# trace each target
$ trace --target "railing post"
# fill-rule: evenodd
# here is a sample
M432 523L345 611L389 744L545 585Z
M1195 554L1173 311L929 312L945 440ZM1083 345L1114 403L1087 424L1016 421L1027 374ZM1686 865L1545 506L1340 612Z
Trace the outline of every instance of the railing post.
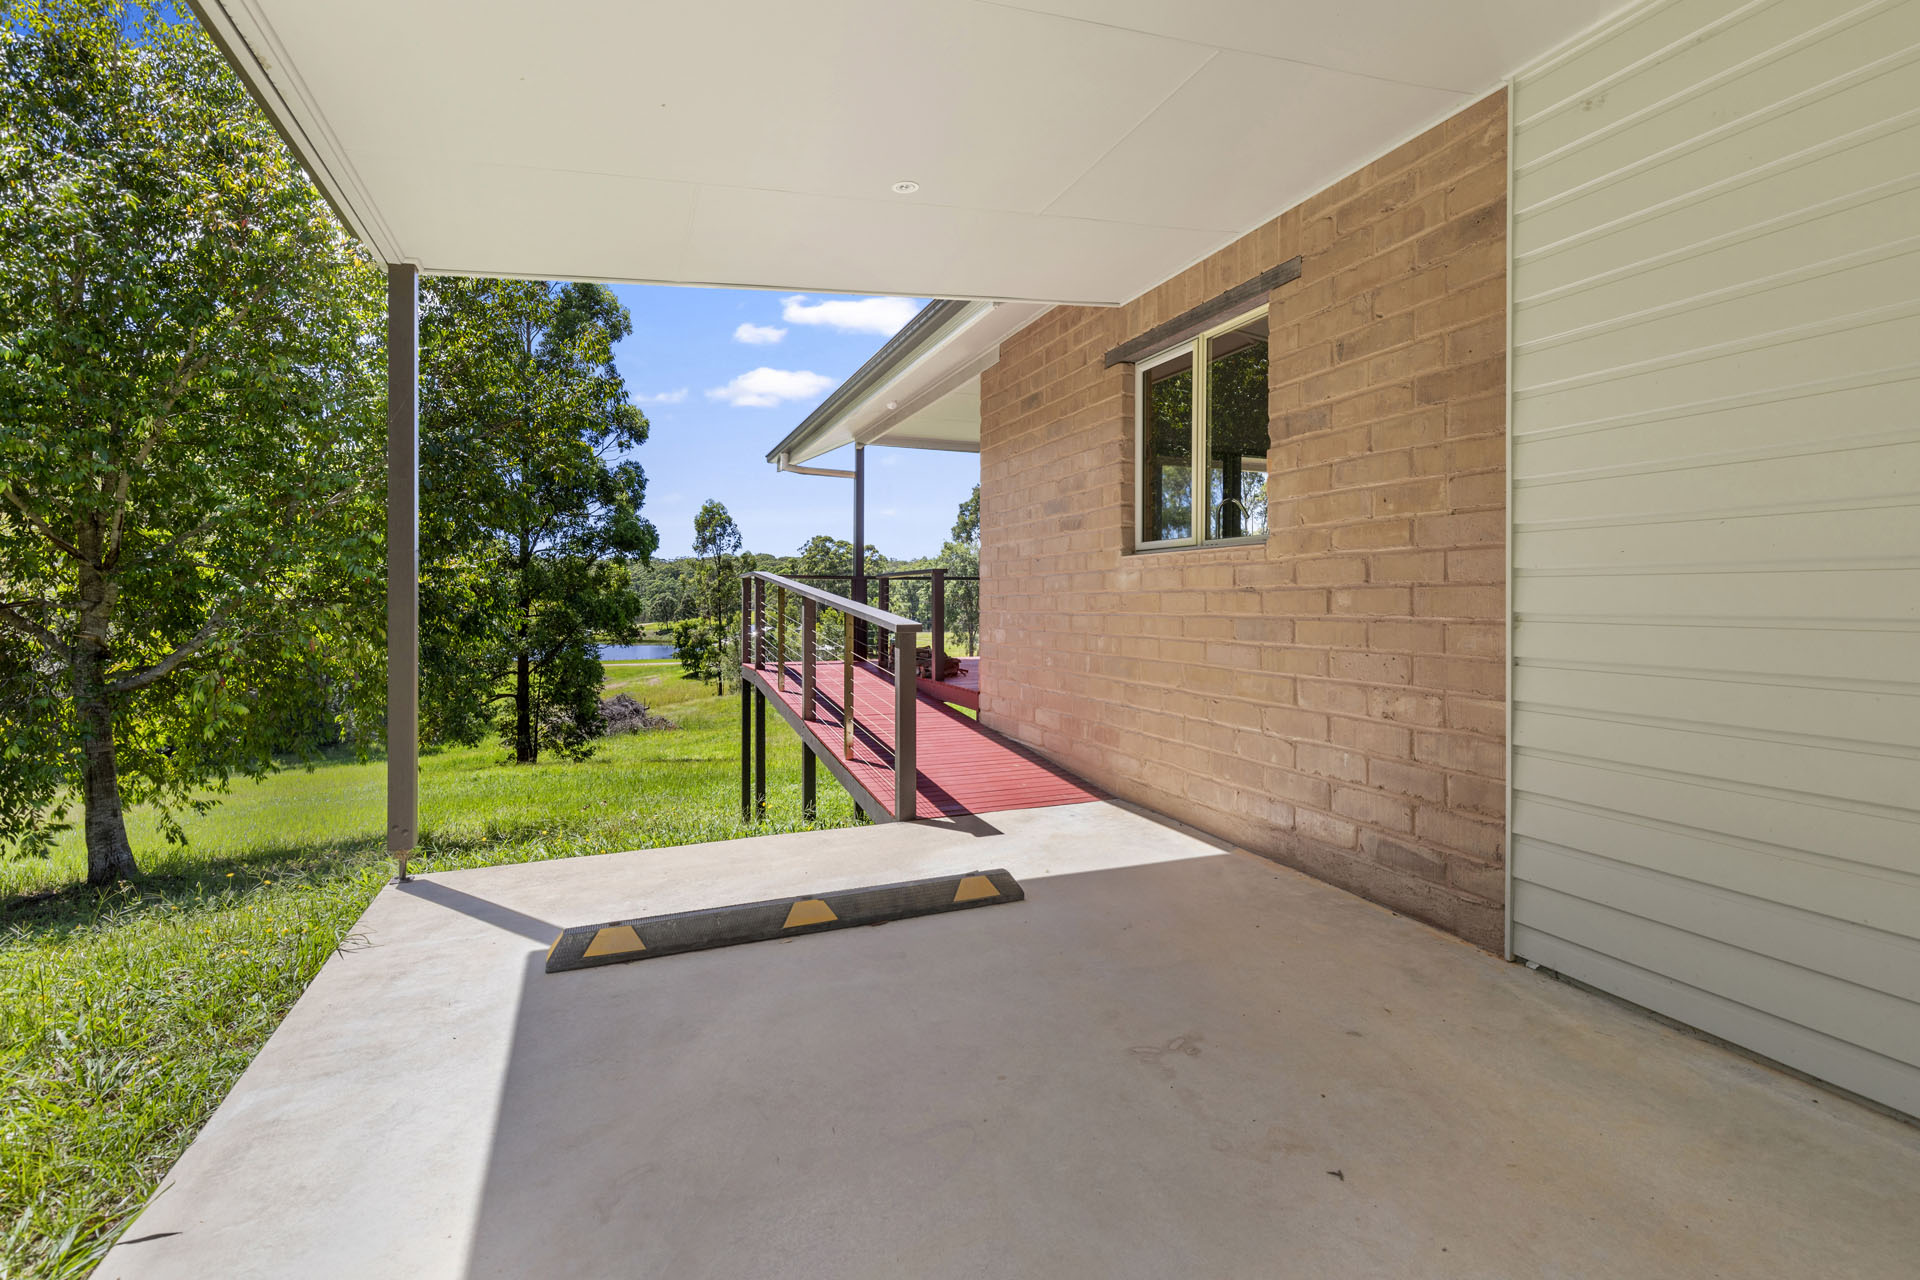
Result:
M764 619L765 585L762 579L753 578L753 665L756 670L764 670Z
M853 662L855 627L854 618L847 613L844 617L842 715L843 725L843 758L851 761L853 754L854 730L854 691Z
M882 576L878 581L878 607L883 611L890 612L891 580ZM878 664L883 670L892 660L891 646L882 647L878 655Z
M778 691L785 693L785 626L786 592L785 587L776 587L775 652L776 679Z
M811 598L802 597L801 612L802 638L801 707L800 712L802 720L811 721L814 717L816 646L815 633L817 618L817 605Z
M750 633L749 629L751 610L752 582L750 578L743 576L741 580L740 643L739 663L743 668L748 664L750 656Z
M936 681L943 681L945 677L945 639L946 635L944 590L945 586L945 571L941 568L933 568L930 575L930 625L932 633L930 639L930 677Z
M897 821L908 821L917 817L917 665L916 661L917 627L902 624L895 633L895 702L894 711L895 733L895 791L894 814Z

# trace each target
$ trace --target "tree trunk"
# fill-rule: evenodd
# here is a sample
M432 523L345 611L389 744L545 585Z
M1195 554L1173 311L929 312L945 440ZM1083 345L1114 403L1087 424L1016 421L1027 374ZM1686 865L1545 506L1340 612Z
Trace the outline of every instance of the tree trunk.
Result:
M82 731L81 770L89 885L104 886L139 874L127 837L117 777L113 728L113 709L105 689L111 614L117 593L114 582L90 563L83 563L79 575L80 624L75 642L73 674L75 712ZM83 540L97 529L81 529Z
M516 762L523 764L537 763L538 747L533 728L530 655L523 652L517 656L516 673L515 708L516 723L515 738Z
M84 803L84 829L90 885L104 886L139 874L126 832L118 785L111 709L104 697L95 697L77 708L86 730L81 763Z

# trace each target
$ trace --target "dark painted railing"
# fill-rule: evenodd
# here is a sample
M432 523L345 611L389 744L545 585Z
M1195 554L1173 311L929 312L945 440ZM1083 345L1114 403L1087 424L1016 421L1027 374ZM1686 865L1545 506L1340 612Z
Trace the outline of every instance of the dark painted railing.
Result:
M878 584L878 607L883 611L888 610L891 602L891 582L898 580L925 580L929 581L928 618L928 641L931 653L929 673L933 680L945 679L946 663L946 585L952 582L979 582L979 574L954 572L940 567L869 573L867 580ZM793 575L793 580L809 583L827 582L852 583L851 575ZM856 636L862 656L872 653L856 628ZM883 649L876 655L883 664L889 664L892 656Z
M826 650L828 671L838 665L843 758L852 759L858 730L854 670L857 664L893 671L894 816L907 821L916 815L918 775L916 752L917 646L920 622L814 586L808 581L757 571L742 578L741 666L765 673L771 660L775 690L785 692L794 654L788 643L790 617L797 625L801 720L814 721L822 652ZM855 635L857 630L877 631L891 637L881 648L885 661L871 662L861 656L871 649ZM754 748L761 789L765 780L764 709L756 723ZM763 791L749 802L745 785L745 704L743 700L743 809L750 816L765 808Z

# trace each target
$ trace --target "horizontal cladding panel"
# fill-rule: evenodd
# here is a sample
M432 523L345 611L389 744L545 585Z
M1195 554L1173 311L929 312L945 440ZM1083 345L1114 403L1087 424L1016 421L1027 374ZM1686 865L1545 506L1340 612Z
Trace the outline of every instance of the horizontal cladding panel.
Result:
M1920 1108L1920 0L1652 0L1517 81L1514 95L1512 436L1512 914L1515 951L1897 1107Z
M1554 970L1867 1097L1920 1116L1920 1069L1825 1035L1768 1012L1732 1001L1534 926L1517 924L1513 933L1516 953Z
M1706 32L1695 31L1635 72L1622 78L1615 65L1573 62L1568 71L1583 65L1608 83L1578 85L1580 109L1563 109L1527 122L1516 141L1514 163L1517 170L1534 168L1559 151L1623 129L1652 114L1671 111L1707 90L1742 76L1762 72L1766 62L1788 56L1833 34L1836 24L1849 25L1884 14L1890 0L1778 0L1758 8L1746 21L1728 23Z
M1863 1033L1850 1033L1844 1025L1822 1024L1819 1009L1780 1009L1807 1025L1890 1056L1910 1055L1920 1062L1920 940L1819 915L1763 897L1543 841L1529 839L1526 883L1587 903L1598 904L1723 945L1768 956L1788 966L1836 980L1900 1002L1881 1007L1895 1019L1895 1025Z
M1513 608L1523 627L1531 615L1615 621L1749 620L1837 629L1867 628L1896 631L1920 622L1920 569L1853 570L1810 567L1738 572L1637 571L1614 574L1515 571L1512 584ZM1535 532L1515 537L1515 558L1525 555ZM1910 633L1920 646L1920 629Z
M1746 572L1768 568L1913 568L1920 553L1920 509L1898 495L1862 494L1858 506L1822 508L1742 514L1731 510L1626 513L1578 524L1536 524L1515 520L1517 547L1513 558L1517 571L1603 570L1653 573L1690 567L1719 567ZM1886 602L1916 608L1920 601Z
M1598 518L1737 511L1762 506L1838 501L1856 502L1920 496L1920 430L1884 432L1874 441L1851 440L1836 448L1828 441L1806 441L1797 449L1766 457L1639 462L1617 474L1579 474L1525 479L1516 483L1515 523L1527 525ZM1843 557L1852 544L1838 543L1831 550ZM1911 411L1920 419L1920 406Z
M1771 239L1787 263L1807 260L1809 255L1792 237L1819 232L1829 217L1854 221L1856 207L1900 198L1920 174L1913 138L1920 122L1896 115L1856 133L1819 143L1795 163L1770 166L1742 179L1634 210L1550 240L1526 227L1516 228L1515 259L1522 270L1515 279L1516 301L1528 305L1515 316L1520 332L1532 337L1530 305L1613 278L1644 275L1726 246L1732 248L1785 231L1787 240ZM1665 283L1649 280L1648 286L1658 291ZM1870 222L1881 215L1871 210L1865 216Z
M1693 671L1664 674L1543 666L1521 658L1514 673L1514 697L1517 704L1636 717L1689 721L1710 728L1798 737L1818 737L1914 752L1920 766L1920 685L1901 688L1848 689L1792 684L1790 676L1770 680L1718 678Z
M1557 116L1585 112L1595 97L1629 81L1646 67L1672 56L1721 27L1732 25L1740 18L1733 5L1722 5L1704 16L1698 3L1650 3L1627 9L1610 22L1578 38L1525 71L1517 87L1515 117L1517 137L1547 125ZM1743 0L1743 8L1760 8L1773 0Z
M1839 807L1848 804L1873 806L1899 814L1920 798L1920 759L1846 744L1781 740L1680 722L1662 724L1613 719L1534 706L1521 702L1514 707L1514 737L1518 750L1542 749L1569 756L1619 763L1796 796L1802 803L1824 801Z
M1668 824L1613 809L1584 805L1567 795L1538 796L1516 788L1513 827L1516 850L1526 850L1527 875L1548 884L1554 880L1536 864L1536 850L1604 850L1609 861L1697 884L1719 886L1735 894L1920 942L1920 869L1911 875L1868 866L1844 858L1738 839L1727 835ZM1909 958L1910 972L1901 975L1868 973L1863 980L1870 986L1893 982L1906 999L1920 1000L1920 959Z
M1713 676L1796 679L1862 688L1890 688L1906 694L1920 694L1920 635L1910 631L1785 629L1673 623L1575 622L1529 619L1514 635L1515 661L1559 661L1625 668L1651 668Z
M1762 1008L1834 1039L1898 1061L1920 1062L1920 1008L1910 1001L1788 962L1776 956L1746 949L1630 911L1565 893L1531 881L1515 880L1515 907L1531 927L1565 938L1606 939L1608 953L1626 963L1661 973L1695 988L1752 1008ZM1813 927L1803 918L1800 928Z
M1798 851L1898 877L1920 877L1920 815L1900 808L1858 808L1760 788L1730 786L1680 770L1662 770L1637 761L1598 760L1577 737L1529 741L1514 762L1515 796L1565 800L1670 827L1721 835L1728 839Z
M1549 380L1533 377L1533 362L1521 355L1512 361L1517 438L1542 430L1702 405L1730 395L1765 395L1843 379L1859 379L1910 366L1920 348L1920 298L1882 313L1821 325L1796 326L1774 334L1731 340L1715 349L1663 356L1634 366L1597 366L1578 376Z
M1894 370L1875 370L1854 380L1825 380L1760 400L1741 392L1679 411L1516 434L1514 445L1516 484L1525 488L1573 473L1632 467L1645 471L1772 454L1805 456L1821 449L1844 449L1894 436L1909 437L1920 412L1920 361ZM1822 424L1817 438L1807 430L1809 420Z
M1916 228L1920 228L1920 177L1909 173L1901 183L1879 185L1875 194L1837 200L1830 190L1799 188L1800 201L1819 200L1819 204L1761 227L1752 227L1750 210L1741 209L1735 234L1722 222L1719 241L1702 244L1656 239L1642 223L1631 227L1643 234L1633 249L1617 241L1605 242L1600 274L1548 292L1541 289L1543 272L1527 271L1535 292L1516 314L1514 341L1525 351L1562 336L1590 331L1594 326L1625 323L1663 308L1688 308L1687 315L1700 313L1699 300L1780 290L1799 276L1832 275L1854 258L1877 260L1911 248ZM1629 269L1607 268L1637 248L1638 256L1627 259ZM1903 135L1909 151L1913 136Z
M1635 127L1566 153L1537 169L1514 174L1513 205L1522 249L1529 251L1674 201L1697 197L1721 185L1737 185L1764 177L1770 166L1790 167L1797 156L1901 120L1920 89L1920 38L1902 33L1895 44L1874 50L1874 64L1847 71L1842 82L1828 84L1826 75L1776 67L1762 79L1793 97L1766 101L1762 84L1746 82L1718 92L1729 111L1708 118L1695 111L1662 113ZM1904 5L1906 26L1920 28L1920 20Z
M1526 362L1529 386L1555 382L1596 369L1633 368L1657 359L1810 326L1839 324L1901 306L1920 292L1920 221L1900 228L1909 233L1897 242L1874 231L1874 238L1832 255L1759 265L1762 275L1743 270L1737 278L1702 282L1712 287L1676 295L1637 278L1614 289L1592 291L1527 311L1526 336L1516 336L1515 359Z

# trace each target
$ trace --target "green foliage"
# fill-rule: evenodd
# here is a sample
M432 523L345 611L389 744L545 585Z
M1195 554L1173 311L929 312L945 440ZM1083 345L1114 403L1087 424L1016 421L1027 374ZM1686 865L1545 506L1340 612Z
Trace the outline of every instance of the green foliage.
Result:
M749 569L740 563L742 540L738 527L722 503L709 498L702 506L694 520L693 552L700 565L696 588L699 616L716 623L739 612L739 579Z
M950 542L973 545L977 548L980 538L980 486L976 483L970 496L961 502L950 536Z
M629 565L632 590L638 598L642 620L651 624L669 624L698 615L697 582L698 561L688 557L670 559L655 557L651 561Z
M41 853L83 795L95 882L134 872L120 813L122 801L152 805L169 837L184 838L172 811L211 803L201 785L272 770L276 752L307 751L344 733L361 742L377 725L382 524L380 282L202 32L111 0L33 0L8 6L0 32L0 634L0 845Z
M71 833L58 840L50 862L0 864L0 1220L0 1276L79 1277L147 1198L392 872L384 857L384 763L342 759L309 771L288 771L246 786L197 822L191 848L168 848L149 809L130 813L131 835L149 869L141 884L101 895L69 885L85 854ZM447 750L422 761L422 840L415 871L525 862L806 829L799 812L797 743L778 716L768 723L773 821L754 828L738 820L737 706L678 676L670 662L609 663L606 693L627 692L680 725L679 730L613 737L585 764L505 765L491 746ZM848 827L855 816L843 791L823 785L817 827Z
M432 741L472 745L494 730L525 764L550 747L576 759L591 753L599 725L600 641L636 639L642 611L627 565L648 560L657 544L656 530L640 516L646 481L640 466L619 456L645 442L649 428L613 364L613 345L632 332L630 316L610 291L599 285L436 278L423 283L421 321L422 524L421 635L423 729Z

